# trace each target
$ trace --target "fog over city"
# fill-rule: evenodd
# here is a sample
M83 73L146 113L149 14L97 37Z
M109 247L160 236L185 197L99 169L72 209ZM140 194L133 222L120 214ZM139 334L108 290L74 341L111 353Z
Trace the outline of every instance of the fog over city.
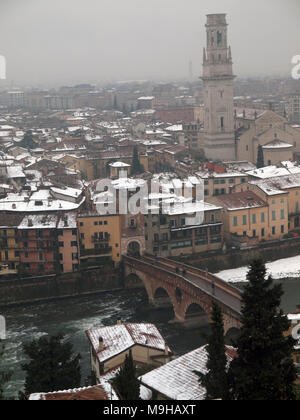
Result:
M188 75L189 62L193 61L193 73L196 78L201 73L202 48L205 43L204 22L208 13L226 13L230 27L229 38L234 55L235 73L241 76L276 74L287 74L291 67L291 57L299 52L299 17L300 5L298 0L271 0L244 2L236 0L150 0L87 0L83 2L79 0L1 0L0 9L0 52L7 60L9 82L34 84L43 83L55 84L86 81L105 81L141 78L148 79L183 78Z

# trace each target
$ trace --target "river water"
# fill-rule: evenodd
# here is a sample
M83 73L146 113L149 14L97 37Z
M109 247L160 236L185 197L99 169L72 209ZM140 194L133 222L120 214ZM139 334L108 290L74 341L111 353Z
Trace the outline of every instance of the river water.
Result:
M48 334L53 335L61 332L65 334L65 339L72 343L74 347L74 352L82 354L81 365L83 379L90 374L89 355L89 344L85 334L86 330L94 327L112 325L116 323L119 317L124 322L148 322L155 323L176 355L181 355L206 343L205 335L209 334L209 327L205 327L198 330L184 330L168 323L174 316L172 309L154 310L147 309L147 298L145 290L129 290L115 293L105 293L88 297L82 297L42 304L4 309L1 314L6 317L7 325L7 332L5 366L14 372L12 380L7 388L6 395L14 398L23 387L24 377L21 365L25 360L22 348L23 343ZM282 304L284 310L290 312L295 311L296 304L300 304L299 279L281 280L285 293Z

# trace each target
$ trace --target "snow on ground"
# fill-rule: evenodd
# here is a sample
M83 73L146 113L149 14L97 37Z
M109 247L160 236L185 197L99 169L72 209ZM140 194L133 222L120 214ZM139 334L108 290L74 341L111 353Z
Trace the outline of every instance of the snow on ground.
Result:
M278 260L274 262L268 263L266 265L268 274L272 275L273 279L294 278L300 277L300 254L299 256ZM215 274L222 279L227 282L236 283L243 282L247 282L246 276L248 271L248 267L243 267L235 269L227 270Z

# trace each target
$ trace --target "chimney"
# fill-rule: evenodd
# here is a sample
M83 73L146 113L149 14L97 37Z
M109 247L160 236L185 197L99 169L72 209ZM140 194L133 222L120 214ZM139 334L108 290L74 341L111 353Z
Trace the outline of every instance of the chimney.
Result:
M169 348L166 342L165 344L165 355L169 355Z
M104 348L103 339L102 337L99 337L99 351L103 351Z
M117 321L117 325L122 325L122 323L121 319L118 319Z

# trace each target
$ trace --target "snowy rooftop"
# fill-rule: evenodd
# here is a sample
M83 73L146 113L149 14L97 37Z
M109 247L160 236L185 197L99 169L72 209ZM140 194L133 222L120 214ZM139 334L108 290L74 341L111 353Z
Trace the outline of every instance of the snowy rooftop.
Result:
M300 165L299 167L296 163L290 162L282 162L281 165L283 165L278 167L276 166L269 166L259 169L257 169L247 172L248 175L254 177L258 178L263 179L274 177L300 173Z
M58 216L56 215L50 214L52 215L47 214L45 215L29 215L24 217L24 218L18 227L18 229L22 230L25 229L55 229L57 225L58 221Z
M48 393L35 393L30 395L28 399L31 401L36 401L59 400L119 400L116 394L108 383L103 383L102 380L99 385L83 388L73 389L54 392Z
M110 359L127 350L135 345L139 345L164 351L166 346L165 341L154 324L122 324L112 326L88 330L86 333L94 350L98 357L100 363ZM104 347L102 351L99 350L99 340L100 336L103 340L103 345Z
M193 371L198 371L203 373L207 373L206 365L207 363L207 356L206 345L168 363L159 368L152 371L140 377L141 383L145 386L149 387L170 399L175 400L204 400L206 392L204 388L199 385L198 377ZM228 361L231 362L234 356L234 349L228 346L227 350Z
M246 191L226 195L218 196L217 198L220 203L229 210L233 211L234 210L249 209L254 208L258 208L267 206L267 203L258 196L252 191Z
M293 145L292 145L280 140L274 140L268 143L263 146L263 149L278 149L293 148Z

